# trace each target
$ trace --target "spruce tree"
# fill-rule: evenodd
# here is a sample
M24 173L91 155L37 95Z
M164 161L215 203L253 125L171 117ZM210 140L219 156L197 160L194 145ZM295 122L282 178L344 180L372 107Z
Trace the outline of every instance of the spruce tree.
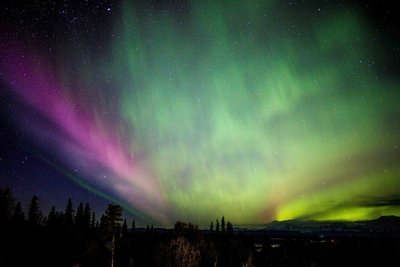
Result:
M109 241L108 245L107 245L111 251L111 266L114 266L115 258L115 239L119 237L120 229L121 229L122 213L122 207L118 205L109 204L107 209L105 213L106 231L106 236L105 236Z
M220 225L218 219L216 221L216 233L218 234L220 231Z
M128 229L126 220L125 218L122 226L122 235L123 237L127 237L129 232L128 233Z
M234 231L233 232L233 227L232 223L228 221L227 224L227 234L231 236L233 235Z
M86 230L90 228L91 222L91 218L90 207L89 203L86 203L84 211L83 220L83 225Z
M12 219L13 223L21 225L22 224L25 222L25 216L22 210L20 202L17 202L17 203L14 209L13 216L12 214Z
M93 212L91 218L90 228L92 229L96 228L96 219L95 212Z
M83 203L80 203L76 212L75 220L75 224L78 228L83 229L84 227L84 212Z
M121 228L122 216L122 207L118 205L109 204L107 209L105 212L107 231L111 234L118 234Z
M0 223L9 222L11 218L14 205L14 200L12 196L11 190L7 187L4 189L0 188Z
M134 233L136 228L135 220L133 218L131 226L131 232Z
M48 228L50 229L54 229L56 225L57 216L56 213L55 206L52 206L51 210L48 216L47 225Z
M72 202L71 198L69 198L68 201L65 212L64 219L65 226L68 228L71 228L73 224L73 218L74 214Z
M40 225L42 217L42 214L39 207L39 200L37 196L35 195L34 195L31 201L28 212L28 222L32 225L36 225L34 226Z

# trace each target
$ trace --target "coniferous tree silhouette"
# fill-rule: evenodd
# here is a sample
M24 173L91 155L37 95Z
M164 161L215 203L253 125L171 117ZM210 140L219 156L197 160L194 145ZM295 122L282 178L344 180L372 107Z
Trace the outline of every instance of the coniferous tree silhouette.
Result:
M52 206L50 213L49 213L46 226L51 230L54 230L56 227L56 223L57 217L56 213L55 206Z
M90 204L88 203L86 203L84 211L83 220L83 227L86 232L90 227L91 225L91 219Z
M71 198L69 198L68 201L65 212L64 219L64 223L67 228L71 228L73 224L73 219L74 213L73 206Z
M127 223L125 218L124 221L122 225L122 229L121 232L123 237L127 237L128 235L128 228Z
M16 207L15 205L14 211L12 217L12 222L16 224L17 225L22 225L25 221L25 216L22 210L20 202L17 202Z
M135 219L132 220L131 228L131 232L134 233L135 233L136 226L135 221Z
M216 219L216 230L215 228L216 234L219 234L220 230L220 225L218 219Z
M111 252L111 266L113 267L114 266L115 258L115 239L119 237L120 232L121 228L122 214L122 207L118 205L109 204L107 209L105 212L106 234L109 242L107 245Z
M225 228L225 220L224 216L222 216L221 221L221 230L222 234L225 234L226 229Z
M106 232L106 217L103 213L102 216L101 215L99 225L101 232Z
M211 220L210 225L210 232L212 233L214 230L213 222Z
M229 220L227 223L227 229L226 227L227 235L232 236L234 232L233 230L233 226L231 222Z
M35 195L34 195L31 201L28 212L28 222L32 225L36 226L40 225L42 218L42 214L39 207L39 200L37 196Z
M92 230L96 227L96 216L94 211L91 216L90 227Z
M14 202L10 188L7 187L3 189L0 188L0 224L8 224L10 221L12 215L12 211L14 206Z
M112 234L117 234L119 233L121 229L122 215L122 207L118 205L109 204L107 209L105 212L105 216L107 228L107 231Z
M84 212L83 203L80 203L77 209L74 222L75 222L76 227L80 229L83 229L84 225Z

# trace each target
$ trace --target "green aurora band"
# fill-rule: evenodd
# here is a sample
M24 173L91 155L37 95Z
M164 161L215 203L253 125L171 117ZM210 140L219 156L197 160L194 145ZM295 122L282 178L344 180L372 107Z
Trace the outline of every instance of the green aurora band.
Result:
M376 37L359 13L332 8L323 13L314 10L306 17L293 9L284 10L276 4L263 1L245 1L233 4L198 1L190 5L190 15L173 15L155 10L147 14L128 4L123 5L122 34L115 44L115 64L123 81L121 111L134 128L134 138L140 146L131 148L136 153L145 154L147 164L164 189L177 218L188 219L203 223L223 214L235 223L263 222L275 219L357 220L373 218L385 214L400 214L399 205L391 205L391 200L400 194L399 112L400 106L399 82L379 74L379 63L384 64L385 56L378 44L371 45L369 41Z
M137 163L161 189L160 197L168 208L165 212L170 224L177 220L190 221L204 225L223 215L235 224L263 223L273 220L303 219L326 220L362 220L390 214L400 215L400 104L399 78L390 76L384 41L365 17L350 6L337 6L326 4L319 10L312 5L286 6L280 1L199 1L178 4L152 5L124 3L113 25L110 51L100 60L101 55L89 51L85 57L71 53L67 43L59 54L66 58L59 64L73 66L60 75L64 85L83 80L88 92L71 92L71 95L96 96L98 120L102 121L106 112L114 123L113 131L126 140L129 152L136 157ZM133 203L120 199L124 206L131 205L134 214L147 212ZM101 89L109 80L115 90L112 97ZM84 187L101 192L88 182ZM117 192L111 199L120 198ZM103 194L112 194L111 189ZM166 220L157 223L166 225Z

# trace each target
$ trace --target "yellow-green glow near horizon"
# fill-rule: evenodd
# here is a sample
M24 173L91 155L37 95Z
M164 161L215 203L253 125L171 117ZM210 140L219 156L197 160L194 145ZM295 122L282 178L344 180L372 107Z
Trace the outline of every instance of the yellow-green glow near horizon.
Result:
M400 215L400 82L390 73L389 55L385 53L385 42L364 16L348 6L324 4L323 8L317 8L315 4L287 5L281 1L228 1L200 0L181 3L123 4L101 38L109 49L91 49L83 36L77 52L67 33L53 60L59 69L46 71L36 52L33 63L23 61L28 57L11 55L5 66L4 76L18 96L42 116L56 125L57 130L42 129L40 123L30 125L42 141L62 157L71 168L80 167L79 179L86 179L82 186L117 199L136 216L144 216L157 224L170 226L177 220L190 221L204 225L223 215L235 224L263 223L273 220L303 219L328 220L363 220L391 214ZM33 64L26 78L18 69Z
M373 51L369 50L370 31L357 14L349 14L341 10L331 10L324 15L315 14L302 18L287 18L280 9L275 18L276 5L257 2L232 5L201 1L192 5L190 18L179 18L161 13L142 14L129 5L123 7L123 35L116 47L118 61L127 62L130 79L123 91L122 112L135 128L135 135L155 175L161 182L178 218L190 218L196 221L217 217L222 214L238 223L260 222L276 219L282 220L306 217L310 219L365 219L388 213L400 214L398 207L364 207L358 198L379 197L385 198L399 193L399 183L388 184L399 176L398 129L391 128L395 123L389 114L399 114L399 102L398 83L378 80L374 67L369 66ZM393 174L385 180L385 170Z

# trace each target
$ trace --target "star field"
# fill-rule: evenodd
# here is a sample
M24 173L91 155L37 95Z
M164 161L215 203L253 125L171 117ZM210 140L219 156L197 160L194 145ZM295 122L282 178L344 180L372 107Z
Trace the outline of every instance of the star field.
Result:
M0 137L7 148L1 153L2 175L10 175L28 160L31 175L19 175L19 181L9 183L32 188L33 176L40 174L46 181L41 186L60 190L60 181L72 192L81 191L93 198L120 203L132 216L161 225L170 225L180 219L204 224L222 214L237 224L263 223L273 220L303 219L324 220L362 220L390 214L400 215L400 148L400 97L398 72L399 44L390 8L378 7L374 1L363 4L350 1L327 3L323 1L216 1L151 1L146 4L127 1L83 1L78 4L45 1L38 5L4 4L0 58L2 109L2 125L7 128Z

